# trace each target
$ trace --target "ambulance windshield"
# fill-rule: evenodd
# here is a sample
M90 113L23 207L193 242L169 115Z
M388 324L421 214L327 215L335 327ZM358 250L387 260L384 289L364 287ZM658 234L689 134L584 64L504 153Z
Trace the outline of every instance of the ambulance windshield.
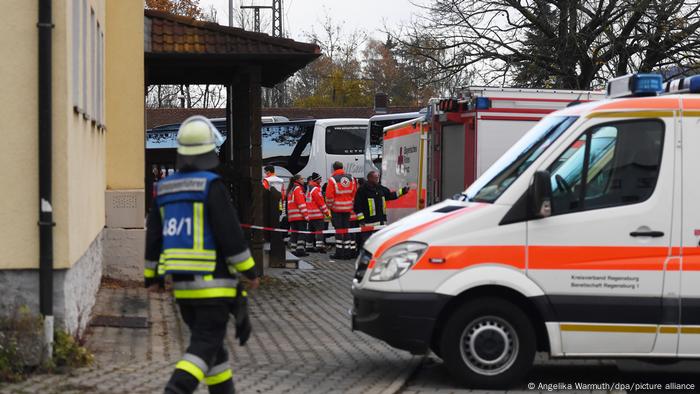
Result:
M546 117L530 130L465 191L462 196L472 201L492 203L527 169L568 127L576 121L577 117L554 116L556 117Z

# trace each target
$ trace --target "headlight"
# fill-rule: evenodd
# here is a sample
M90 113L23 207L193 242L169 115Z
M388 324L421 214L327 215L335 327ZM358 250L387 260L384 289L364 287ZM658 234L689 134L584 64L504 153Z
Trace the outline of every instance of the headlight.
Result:
M387 250L376 262L370 277L370 281L390 281L398 278L407 272L419 259L427 248L426 244L415 242L406 242L394 246Z

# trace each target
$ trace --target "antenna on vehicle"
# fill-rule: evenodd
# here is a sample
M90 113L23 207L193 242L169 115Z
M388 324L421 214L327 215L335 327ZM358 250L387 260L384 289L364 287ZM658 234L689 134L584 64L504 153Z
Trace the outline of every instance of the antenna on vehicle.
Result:
M580 99L583 94L584 93L580 93L578 97L573 101L567 104L566 107L570 107L581 104L582 103L580 100Z

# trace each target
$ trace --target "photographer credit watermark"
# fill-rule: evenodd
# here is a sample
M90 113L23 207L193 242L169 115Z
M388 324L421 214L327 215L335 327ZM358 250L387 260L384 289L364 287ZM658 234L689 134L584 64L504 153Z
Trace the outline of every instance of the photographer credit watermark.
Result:
M647 383L641 382L625 383L621 382L603 383L593 383L575 382L571 383L559 382L555 383L529 382L527 386L528 390L535 390L551 392L562 391L580 390L601 391L623 391L632 392L655 391L681 391L693 391L697 386L693 383L678 383L674 382L664 383Z

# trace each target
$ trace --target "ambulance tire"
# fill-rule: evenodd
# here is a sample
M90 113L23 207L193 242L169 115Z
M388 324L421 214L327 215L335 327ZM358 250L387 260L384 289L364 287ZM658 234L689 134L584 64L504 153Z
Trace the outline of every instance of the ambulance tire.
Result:
M484 389L500 389L511 388L522 380L532 367L536 350L536 335L531 320L519 307L503 299L490 297L473 300L458 308L449 319L444 329L440 344L442 357L449 372L463 384L469 387ZM463 347L463 343L471 344Z

